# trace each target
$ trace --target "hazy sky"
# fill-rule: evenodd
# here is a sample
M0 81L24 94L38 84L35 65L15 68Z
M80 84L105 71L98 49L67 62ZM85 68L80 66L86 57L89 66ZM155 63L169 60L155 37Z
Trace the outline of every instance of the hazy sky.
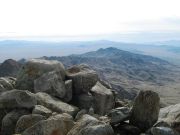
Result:
M121 33L144 32L175 32L180 32L180 0L0 0L0 38L13 37L40 36L78 36L106 34Z

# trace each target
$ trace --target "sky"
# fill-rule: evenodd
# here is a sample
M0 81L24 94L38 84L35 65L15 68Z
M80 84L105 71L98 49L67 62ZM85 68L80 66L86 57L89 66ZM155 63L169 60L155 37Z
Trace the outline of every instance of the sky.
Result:
M56 38L60 37L64 38L69 37L74 38L98 37L110 35L114 38L115 37L111 35L116 35L117 38L119 34L120 35L133 35L137 34L143 35L142 33L160 33L165 33L166 35L169 33L179 33L175 37L179 38L180 26L180 0L0 0L0 39L17 38L24 38L28 37L32 38L41 37L47 38L56 37Z

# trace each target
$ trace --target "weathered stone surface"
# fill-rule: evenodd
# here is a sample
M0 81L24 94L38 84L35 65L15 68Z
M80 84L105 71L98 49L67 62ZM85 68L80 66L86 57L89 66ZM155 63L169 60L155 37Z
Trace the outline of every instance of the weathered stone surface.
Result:
M110 122L112 125L117 124L124 121L128 120L128 119L130 115L130 109L126 107L118 107L120 108L113 109L108 113L108 117L112 120Z
M49 94L53 96L55 96L59 98L64 98L66 94L65 83L62 79L60 75L55 71L50 71L52 72L45 73L40 77L35 80L34 81L34 91L35 93L40 92L44 92Z
M34 80L38 78L44 74L45 73L52 71L56 71L62 78L63 81L65 78L65 69L62 63L57 61L53 61L38 59L31 59L22 67L18 75L17 76L16 86L18 89L29 90L33 92L34 86Z
M72 100L72 93L73 95L72 91L73 93L72 86L72 80L69 80L65 81L65 87L66 93L63 99L63 101L68 102Z
M163 121L167 123L173 128L176 129L180 134L180 104L175 104L177 105L173 105L160 109L159 117L158 121Z
M114 97L112 91L109 89L108 89L101 84L102 83L97 82L95 86L91 89L91 93L92 93L94 99L93 102L93 107L95 111L95 113L102 115L103 115L110 111L114 106Z
M88 110L93 104L93 97L91 93L83 93L85 94L75 95L74 94L73 100L73 104L74 104L80 108L83 109L87 109Z
M47 119L48 120L43 120L39 122L33 126L25 130L22 134L23 135L33 135L31 134L36 135L65 135L71 130L74 125L74 122L72 116L71 116L67 114L60 114L53 116Z
M102 122L101 122L95 118L89 115L83 115L82 117L76 124L68 133L67 135L112 135L114 134L113 130L111 126Z
M14 89L15 81L16 79L12 77L0 77L0 93L5 91Z
M15 110L11 112L7 114L6 114L2 121L1 134L2 135L13 135L11 134L15 133L15 131L16 123L21 116L29 113L28 111L24 110Z
M167 127L152 127L150 131L152 135L178 135L178 133L172 129Z
M138 95L135 99L135 101L132 109L132 113L130 119L130 123L135 126L139 127L142 131L145 131L154 125L158 119L159 111L159 105L160 99L157 93L150 91L140 91Z
M38 114L30 114L28 115L24 115L20 117L16 124L15 134L16 133L21 133L27 129L28 128L34 125L40 121L43 120L47 119L43 116Z
M83 115L87 114L87 110L85 109L81 109L83 110L80 110L77 114L75 118L76 121L80 119Z
M12 91L3 92L0 96L0 109L5 109L5 108L9 109L18 108L33 108L37 103L35 96L36 95L28 91L22 90L10 90Z
M33 114L37 114L42 115L48 117L51 115L52 115L52 111L49 109L41 105L36 105L33 110L32 113Z
M36 93L36 98L38 102L39 105L42 105L46 107L54 112L63 113L67 113L73 116L75 116L79 109L76 107L63 102L60 100L49 95L45 93L39 92L40 93Z
M83 64L82 65L74 66L68 69L67 72L67 76L70 80L71 78L73 82L73 92L76 94L84 93L88 93L90 90L96 83L98 79L98 76L96 72L88 67L87 65Z

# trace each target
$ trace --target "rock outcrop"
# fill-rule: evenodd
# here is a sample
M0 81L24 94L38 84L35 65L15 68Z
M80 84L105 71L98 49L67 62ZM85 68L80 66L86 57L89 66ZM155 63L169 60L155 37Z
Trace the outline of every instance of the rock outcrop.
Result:
M31 59L22 67L18 75L17 76L16 88L19 89L25 90L29 90L33 92L34 92L34 82L37 78L41 77L44 73L47 73L53 71L57 72L62 78L63 81L65 78L65 69L62 63L61 63L57 61L50 61L39 59Z
M99 82L97 82L95 86L91 89L91 92L93 96L94 100L93 103L94 101L93 106L94 106L93 108L95 109L95 113L102 115L106 114L107 113L112 109L113 109L115 103L113 94L111 90L109 89L108 89Z
M37 104L44 106L49 109L53 111L53 112L62 113L67 113L73 116L77 113L79 109L77 107L73 106L61 101L62 100L60 100L45 93L40 92L35 95L37 100Z
M161 121L165 122L173 128L176 129L180 134L180 104L175 104L177 105L173 105L160 109L159 118L158 122L159 121Z
M96 72L88 67L87 65L81 64L83 65L74 66L68 69L67 72L67 76L70 80L71 78L73 82L73 89L75 94L88 93L93 86L95 85L98 80L98 76Z
M68 133L67 135L112 135L114 134L113 130L111 126L102 122L101 122L95 118L89 115L83 115L82 117Z
M32 135L33 132L33 135L65 135L71 130L74 125L74 122L72 116L71 116L67 114L59 114L54 116L53 116L47 119L48 120L43 120L39 122L33 126L30 126L32 127L26 129L22 134L23 135Z
M9 77L0 78L0 116L1 126L0 135L7 135L17 134L24 135L120 135L139 135L143 132L149 135L177 135L180 128L179 125L179 116L180 108L179 104L161 109L158 122L157 122L159 111L159 97L157 93L150 91L141 91L135 100L133 105L127 101L122 101L118 98L116 90L115 92L110 85L104 81L100 80L96 72L86 65L80 65L74 66L66 70L65 69L61 62L36 59L34 59L25 63L18 75L17 80L15 78ZM15 87L19 89L14 89Z
M2 135L13 135L11 134L15 133L16 124L18 120L21 116L29 113L28 111L24 110L14 110L10 112L6 115L4 117L2 121L1 134Z
M57 72L53 71L51 72L45 73L40 77L35 80L34 81L34 91L35 93L40 92L44 92L49 94L53 96L59 97L60 98L64 98L66 94L65 83L62 79L60 75Z
M3 92L0 96L0 109L10 109L21 108L25 108L29 109L34 107L37 103L37 101L35 96L36 95L28 91L16 90L10 90L12 91Z
M15 134L16 132L16 134L21 133L27 129L28 128L34 125L40 121L43 120L45 120L45 117L41 115L37 114L30 114L28 115L24 115L20 117L16 124Z
M134 104L132 109L132 113L130 117L130 123L138 127L143 131L145 131L154 125L158 119L159 111L160 107L159 105L160 99L157 93L150 91L140 91L138 95L135 99Z

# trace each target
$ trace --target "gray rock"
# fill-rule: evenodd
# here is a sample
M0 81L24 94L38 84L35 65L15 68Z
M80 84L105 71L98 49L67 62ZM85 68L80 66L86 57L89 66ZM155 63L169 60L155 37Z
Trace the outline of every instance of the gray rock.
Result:
M36 93L36 98L38 102L38 104L44 106L49 109L53 111L54 112L63 113L67 113L73 116L75 116L77 113L79 109L76 107L63 102L60 100L45 93L39 92L40 93Z
M34 110L33 108L32 114L37 114L42 115L48 117L51 115L52 115L52 111L49 109L41 105L35 105Z
M31 114L27 115L24 115L20 117L16 124L15 134L16 133L21 133L27 129L28 128L34 125L40 121L43 120L45 120L45 117L41 115L37 114Z
M152 91L140 91L138 95L135 99L134 104L132 109L132 113L130 117L130 123L135 126L139 127L142 131L145 131L154 125L158 119L159 111L159 105L160 99L157 93L156 93Z
M10 90L12 91L3 92L0 96L0 109L7 109L22 108L33 108L37 103L37 101L35 97L35 94L32 93L28 91L22 90Z
M87 110L83 109L81 110L80 110L77 114L75 118L76 121L80 119L83 115L87 114Z
M45 73L40 77L35 80L34 81L34 91L35 93L40 92L44 92L49 94L53 96L55 96L59 98L64 98L64 97L66 94L65 84L60 75L54 71L50 71L52 72Z
M5 91L14 89L15 81L16 79L12 77L0 77L0 93Z
M152 127L151 130L150 130L152 135L177 135L179 134L172 129L167 127Z
M22 134L23 135L33 135L31 134L36 135L65 135L67 134L69 130L71 130L74 125L74 122L72 116L71 116L67 114L59 114L54 116L53 116L47 119L48 120L43 120L39 122L33 126L32 126L24 131Z
M72 91L73 93L72 88L72 80L67 80L66 82L65 80L65 85L66 93L63 99L63 101L68 102L70 102L72 99Z
M113 109L109 112L108 117L112 120L109 122L113 125L120 123L124 121L128 120L128 119L130 115L130 109L126 107L118 107L120 108Z
M73 103L77 106L82 109L86 109L89 110L89 109L93 104L93 97L91 93L83 93L85 94L75 95L74 95L73 99Z
M167 123L168 124L173 128L176 129L180 134L180 104L175 104L177 105L173 105L160 109L159 117L158 121L162 121Z
M38 59L31 59L23 66L17 76L16 87L16 88L25 90L29 90L33 92L34 86L34 80L35 80L41 76L45 73L52 71L56 71L62 78L63 81L65 78L65 69L62 63L57 61L53 61Z
M115 103L113 94L111 90L112 89L108 89L101 84L102 83L97 82L95 86L91 89L91 93L92 93L94 99L93 102L93 107L95 111L95 113L102 115L106 114L107 113L113 108Z
M75 125L68 133L67 135L114 135L113 129L112 128L110 125L106 124L103 122L101 122L95 118L89 115L83 115L82 117Z
M88 67L87 65L83 64L82 65L74 66L68 69L67 72L67 76L70 80L71 78L73 82L73 91L75 94L88 93L90 90L96 83L98 79L98 76L96 72Z
M21 116L30 113L25 110L15 110L13 111L9 112L11 113L6 114L2 121L1 134L2 135L13 135L11 134L15 133L15 131L16 123Z

